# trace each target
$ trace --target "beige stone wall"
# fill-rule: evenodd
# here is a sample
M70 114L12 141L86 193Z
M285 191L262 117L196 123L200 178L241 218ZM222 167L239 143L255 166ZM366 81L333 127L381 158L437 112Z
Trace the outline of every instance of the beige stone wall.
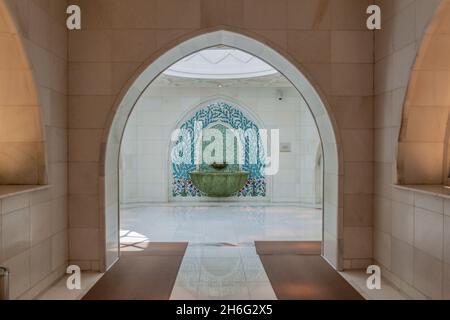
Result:
M367 264L372 256L372 218L373 152L372 117L373 71L373 33L366 29L366 9L371 1L361 0L339 0L321 1L299 0L239 0L235 1L195 0L128 0L80 0L72 2L81 6L84 18L82 31L69 33L69 104L70 122L69 145L69 177L71 228L70 234L71 260L81 263L87 268L96 268L104 258L103 248L91 244L103 242L102 225L104 212L98 208L104 206L97 179L104 164L101 158L101 140L107 129L105 125L120 91L127 87L127 81L134 76L145 60L158 55L193 35L223 28L246 34L268 44L304 68L315 81L333 112L330 116L336 119L339 127L337 134L341 136L343 141L341 171L343 175L338 196L340 206L344 208L340 233L343 240L340 250L340 258L346 260L345 267L358 267Z
M435 158L436 148L428 148L433 141L432 132L440 131L440 121L448 122L438 113L436 108L430 112L416 104L418 96L425 92L414 85L415 62L420 60L424 34L438 7L443 1L435 0L395 1L385 0L379 1L383 14L383 29L376 32L375 51L375 124L374 239L374 259L383 267L384 275L415 297L449 298L449 277L450 273L448 255L450 246L449 237L450 231L448 218L442 197L425 194L419 191L400 189L392 185L397 182L397 175L408 176L410 183L441 183L442 161L442 147L440 160ZM408 162L415 166L405 167L405 158L409 161L414 154L417 162ZM400 144L407 141L411 145L409 154ZM411 103L415 105L411 114ZM435 128L428 131L426 126ZM403 124L402 136L399 132ZM443 42L441 49L446 49ZM435 89L435 82L430 83Z
M30 107L40 110L42 136L39 141L44 142L49 188L0 199L0 263L11 268L15 275L12 280L13 297L30 297L38 292L63 272L70 252L70 260L85 269L101 269L104 262L104 194L100 193L99 177L104 169L102 141L109 131L107 124L114 115L111 111L137 71L145 68L144 61L160 55L181 41L210 30L226 29L247 34L269 45L303 68L318 87L338 126L337 133L342 143L340 150L340 186L337 200L342 211L340 258L345 268L363 267L374 258L383 268L384 274L414 297L449 298L449 268L450 228L447 200L418 191L395 188L391 185L397 181L397 167L398 143L411 72L427 26L442 0L378 0L383 13L383 30L375 32L375 47L372 32L365 30L366 8L373 1L359 0L106 0L73 0L83 8L83 30L68 33L64 27L66 2L62 0L5 0L17 25L35 85L37 104ZM70 251L68 247L67 206L70 212ZM67 184L70 196L67 203Z
M33 118L27 116L24 122L19 121L24 115L18 110L7 115L7 120L16 121L17 127L11 127L9 132L19 134L39 125L44 134L41 143L45 142L45 155L49 187L38 191L30 191L18 196L1 196L0 205L0 264L11 268L11 298L29 298L39 293L64 273L68 258L68 238L67 191L67 34L65 23L66 0L4 0L18 31L15 36L22 42L24 50L24 61L28 61L34 84L30 81L30 87L36 87L37 103L34 107L39 115ZM14 85L8 93L16 93L14 97L27 97L15 91ZM2 63L6 63L11 56L3 57ZM3 95L6 83L1 82ZM2 55L7 48L1 47ZM21 180L15 183L28 183ZM0 193L5 190L0 187ZM41 181L31 182L35 184Z

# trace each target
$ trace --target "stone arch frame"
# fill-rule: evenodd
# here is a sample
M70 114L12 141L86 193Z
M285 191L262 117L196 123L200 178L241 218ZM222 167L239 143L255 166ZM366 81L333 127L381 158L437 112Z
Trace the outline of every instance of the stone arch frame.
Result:
M397 183L405 185L437 185L448 184L448 176L450 167L449 158L449 143L450 97L447 89L450 85L450 50L445 48L450 48L450 0L443 0L426 29L422 39L418 41L419 49L412 67L407 91L403 107L400 132L398 139L397 162Z
M338 127L325 97L317 84L299 64L280 48L275 49L273 44L266 44L259 36L241 31L230 31L220 28L197 31L175 41L169 46L160 50L147 60L122 90L111 112L103 135L102 146L100 154L99 182L100 206L100 249L101 269L106 270L118 260L119 256L119 177L118 172L119 156L121 141L128 117L136 102L147 87L158 75L175 62L197 51L216 46L223 45L238 49L253 55L271 65L286 77L293 85L306 102L317 125L322 144L324 159L324 177L323 234L322 255L335 269L343 270L343 201L340 195L343 170L341 146Z
M0 0L0 41L4 50L0 67L2 72L1 83L7 87L0 96L0 150L4 151L0 155L0 185L43 185L49 182L46 170L47 165L47 154L45 146L45 134L42 111L35 79L35 75L24 46L23 37L8 5L4 0Z

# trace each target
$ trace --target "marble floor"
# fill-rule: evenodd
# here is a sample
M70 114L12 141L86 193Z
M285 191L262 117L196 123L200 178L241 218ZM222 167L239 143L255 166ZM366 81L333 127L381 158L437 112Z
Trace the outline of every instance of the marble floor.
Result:
M130 243L144 241L168 242L183 241L196 244L209 244L226 243L236 245L245 245L257 240L313 240L320 241L322 237L322 214L321 210L297 207L299 206L269 207L207 207L174 207L168 206L158 207L148 207L121 208L121 243Z
M135 243L153 241L189 241L189 245L182 263L171 298L175 300L242 299L271 300L276 298L253 244L253 240L321 240L321 210L308 209L292 206L278 207L146 207L123 208L121 214L121 224L122 246L129 246ZM365 298L371 300L383 299L394 300L411 299L388 281L383 281L381 290L368 290L366 286L367 274L363 270L342 272L341 275ZM102 275L98 273L87 273L83 272L82 291L70 291L65 287L67 276L63 278L38 297L43 300L80 299Z
M141 206L121 209L121 238L122 246L132 246L136 243L153 241L157 242L188 241L189 245L184 258L171 296L172 300L224 300L228 299L247 300L268 300L277 299L254 247L254 240L320 240L322 232L322 218L321 211L293 206L251 207L181 207L167 206L155 207ZM410 298L390 283L383 280L382 290L368 290L366 286L367 274L363 271L349 271L340 273L363 297L370 300L387 299L401 300ZM67 276L57 282L38 298L45 300L80 299L103 274L97 273L83 273L82 291L69 291L66 287Z
M381 290L368 290L366 286L367 274L362 270L354 270L340 273L366 300L406 300L411 298L406 294L389 282L383 279ZM78 300L100 279L103 274L90 272L82 272L82 289L71 291L66 288L67 275L54 284L37 298L39 300ZM227 288L226 286L219 290L217 286L212 286L206 289L204 285L201 289L194 284L194 289L187 284L182 284L183 280L183 276L178 279L178 283L173 292L171 298L175 300L182 299L198 299L207 296L211 299L216 296L218 300L219 293L223 293ZM247 289L251 298L266 300L274 299L273 290L266 285L259 282L248 282ZM240 295L244 296L246 293L242 285L236 285L237 291L240 287ZM230 295L235 295L231 291Z
M276 297L262 264L255 251L254 240L311 240L320 241L322 237L322 217L321 210L302 208L297 206L243 207L168 207L145 207L123 208L121 214L121 246L128 246L141 242L164 242L187 241L189 245L182 263L171 298L175 300L199 299L203 300L214 299L270 300Z

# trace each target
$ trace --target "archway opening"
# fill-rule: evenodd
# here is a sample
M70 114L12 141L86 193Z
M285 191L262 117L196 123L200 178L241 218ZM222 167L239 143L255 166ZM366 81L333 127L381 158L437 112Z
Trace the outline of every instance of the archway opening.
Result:
M281 75L285 78L309 114L317 132L323 153L323 176L325 189L323 195L323 255L335 268L340 268L338 247L340 218L338 216L339 210L338 183L339 177L338 146L334 132L333 123L330 119L325 105L314 87L296 67L282 56L267 46L253 39L238 34L225 31L219 31L202 35L182 43L164 54L148 66L137 78L124 95L118 108L107 136L107 145L105 153L105 172L101 179L101 186L105 186L105 267L111 266L119 256L120 241L119 224L120 198L119 188L120 180L119 168L121 164L119 156L125 127L130 120L131 111L136 108L140 100L155 81L161 74L176 62L204 49L221 46L237 49L258 59L273 67ZM279 148L287 154L293 147L288 143L282 143ZM313 163L317 163L316 158L317 145L313 147L315 153L311 157ZM187 103L192 111L198 103ZM223 96L214 98L222 102L226 102ZM315 176L316 171L312 167L311 176ZM224 85L220 84L216 89L222 89ZM243 107L237 103L238 109Z

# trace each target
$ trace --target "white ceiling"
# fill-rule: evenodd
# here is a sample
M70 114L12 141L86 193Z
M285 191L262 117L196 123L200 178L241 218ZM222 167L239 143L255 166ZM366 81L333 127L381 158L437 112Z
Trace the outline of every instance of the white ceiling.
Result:
M279 72L268 64L254 56L240 50L227 47L216 47L197 52L184 58L173 65L164 72L164 75L184 78L197 79L246 79L255 77L259 77L277 74Z

